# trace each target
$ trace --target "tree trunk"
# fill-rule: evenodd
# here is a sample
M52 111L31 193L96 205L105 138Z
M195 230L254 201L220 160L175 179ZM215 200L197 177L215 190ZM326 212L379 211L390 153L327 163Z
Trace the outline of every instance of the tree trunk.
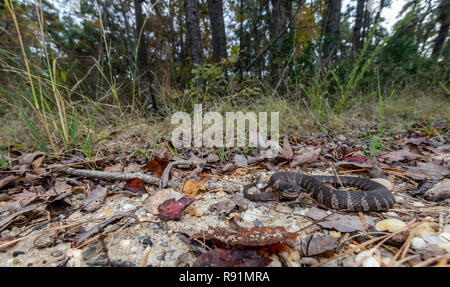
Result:
M329 60L335 59L337 51L340 38L340 26L341 4L341 0L327 0L327 7L324 14L323 25L324 40L323 45L323 56Z
M136 28L135 33L136 41L136 45L138 45L137 58L136 66L137 70L137 81L139 92L147 94L147 105L155 110L157 110L152 89L153 79L152 75L149 70L147 60L146 40L144 31L143 27L144 23L144 18L142 12L142 0L134 0L135 16Z
M272 16L272 29L273 37L275 37L281 33L286 29L289 22L291 16L292 4L292 0L271 0L273 9ZM274 48L271 54L271 70L272 78L276 84L279 80L278 78L282 73L283 68L279 61L283 59L282 45L284 41L280 40L275 43Z
M362 46L361 43L361 35L362 21L364 12L365 0L357 0L355 23L353 31L353 50L355 54L358 53Z
M439 32L435 40L435 44L433 48L432 55L432 57L437 57L445 43L448 33L450 21L450 0L442 0L439 6L439 16L438 20L440 23L440 27Z
M192 62L194 64L201 64L203 60L203 52L201 34L198 15L197 16L198 8L198 0L184 0L184 7L186 18L188 33L189 43L191 52Z
M209 14L211 26L212 39L213 53L213 62L220 62L221 58L227 58L226 43L225 28L223 14L223 9L222 0L208 0L208 4Z

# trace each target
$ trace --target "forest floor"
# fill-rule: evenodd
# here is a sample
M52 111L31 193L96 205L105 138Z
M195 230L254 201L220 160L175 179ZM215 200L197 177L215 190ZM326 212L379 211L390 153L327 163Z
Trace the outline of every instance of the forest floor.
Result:
M268 157L265 149L175 149L164 139L142 152L137 152L136 144L156 142L152 136L141 138L139 128L101 142L96 153L89 158L81 153L57 155L49 153L21 150L13 145L3 148L3 159L9 164L0 170L0 266L447 266L450 260L450 180L448 172L450 161L450 125L444 111L431 122L410 120L406 126L390 130L385 127L382 134L377 134L378 124L370 117L352 122L356 125L364 121L374 129L372 133L347 125L342 134L331 135L323 130L282 134L281 147L276 157ZM243 186L255 182L261 191L272 174L282 170L299 172L311 175L347 175L370 178L386 186L395 196L395 206L388 211L364 212L337 211L320 207L310 199L274 202L251 201L243 197ZM394 112L386 120L386 126L395 121ZM404 111L408 108L397 106Z

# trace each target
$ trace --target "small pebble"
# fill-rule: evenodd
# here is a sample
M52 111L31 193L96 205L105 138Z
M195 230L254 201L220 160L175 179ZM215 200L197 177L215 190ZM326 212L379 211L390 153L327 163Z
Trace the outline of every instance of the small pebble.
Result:
M143 194L141 197L141 201L145 201L149 196L149 194L147 193Z
M18 250L13 252L13 257L16 257L22 254L26 254L24 253L26 252Z
M406 201L406 199L404 197L400 196L394 196L395 201L398 203L405 203Z
M51 253L51 256L55 257L59 257L63 255L62 251L58 250L54 251Z
M128 248L131 242L131 240L127 239L123 239L125 240L121 240L119 244L120 246L120 247L124 248Z
M397 231L406 226L406 224L400 220L396 219L384 219L386 220L382 220L376 223L375 228L379 231L386 231L393 232Z
M411 246L415 249L423 249L426 245L426 243L422 238L418 237L414 237L411 241Z
M420 202L415 202L414 201L413 206L418 207L424 207L424 204Z
M117 237L112 240L112 244L116 244L121 240L119 239L121 238Z
M399 215L395 212L387 212L385 213L387 216L396 217Z
M365 258L361 265L363 267L380 267L381 265L375 258L370 255ZM365 256L369 254L369 252L368 251L364 251L360 253L355 257L354 261L357 263L362 260Z
M151 246L153 245L153 242L146 236L141 236L138 238L139 242L140 243L144 245Z
M254 225L256 227L258 227L263 225L263 224L260 220L256 219L255 218Z
M161 246L166 247L168 246L168 243L165 241L164 241L160 243Z

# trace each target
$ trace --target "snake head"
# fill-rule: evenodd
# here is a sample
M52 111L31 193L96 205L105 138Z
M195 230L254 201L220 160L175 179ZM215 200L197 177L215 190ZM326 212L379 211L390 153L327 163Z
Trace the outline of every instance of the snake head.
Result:
M276 181L273 185L273 186L280 194L283 198L294 199L295 199L299 196L302 191L302 187L295 183Z

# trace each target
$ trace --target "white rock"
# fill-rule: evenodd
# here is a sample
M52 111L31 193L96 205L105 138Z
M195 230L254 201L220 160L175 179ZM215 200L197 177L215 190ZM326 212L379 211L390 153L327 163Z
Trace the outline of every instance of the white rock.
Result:
M413 206L418 207L422 207L425 205L423 203L419 202L415 202L414 201Z
M365 257L366 257L362 263L361 266L364 267L380 267L381 265L373 256L368 254L371 254L367 251L364 251L360 253L355 257L354 261L357 263L363 259ZM370 256L367 256L368 255Z
M121 208L124 210L129 210L133 209L134 206L131 204L128 203L126 204Z
M426 243L422 238L418 237L414 237L411 241L411 246L415 249L421 249L425 247L426 245Z
M124 240L121 240L119 244L120 246L120 247L124 248L128 248L130 246L131 240L127 239L122 239Z
M393 232L397 231L406 226L406 224L400 220L396 219L384 219L386 220L382 220L376 223L375 228L379 231L386 231Z
M450 243L438 243L437 246L442 249L444 249L446 252L450 252Z
M395 212L386 212L385 214L388 216L396 217L399 215Z
M147 193L143 194L141 197L141 201L145 201L149 196L149 194Z
M406 201L406 199L404 197L400 196L394 196L395 201L399 203L405 203Z
M391 263L392 257L382 257L381 260L385 265L389 265L390 261Z
M441 232L443 233L439 234L439 239L440 237L443 241L444 242L450 242L450 233L448 232Z
M426 234L422 234L421 237L427 242L431 244L445 243L442 239L437 236Z

